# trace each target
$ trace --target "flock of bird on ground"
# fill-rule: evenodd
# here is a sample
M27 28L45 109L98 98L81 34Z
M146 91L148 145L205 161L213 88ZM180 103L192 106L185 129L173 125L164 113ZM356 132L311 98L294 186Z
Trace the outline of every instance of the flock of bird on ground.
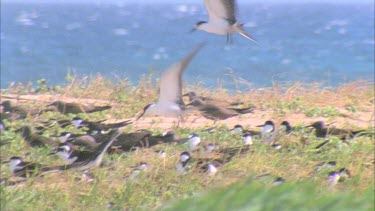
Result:
M46 122L40 122L34 127L26 125L16 130L30 147L42 147L51 146L54 150L51 154L58 154L66 164L59 166L45 166L31 162L23 161L21 157L12 157L7 161L10 165L13 176L25 178L49 171L63 171L71 169L85 170L101 166L105 153L124 153L141 148L148 148L162 144L188 144L189 151L181 152L176 169L178 173L185 174L194 168L211 176L215 175L219 167L229 162L236 156L240 156L250 151L255 140L278 149L282 147L278 142L278 138L282 135L289 134L294 130L286 120L278 127L270 120L259 126L260 130L246 130L242 125L236 125L230 132L237 134L241 134L243 138L243 145L237 147L223 148L215 144L202 145L199 135L193 134L189 137L177 139L172 131L161 135L153 135L151 131L143 130L128 133L120 132L119 128L132 124L130 120L109 124L103 123L106 121L89 121L76 117L72 119L57 120L53 119ZM253 112L255 107L241 108L233 108L238 105L206 97L198 96L194 91L182 95L182 75L189 63L205 44L200 44L189 54L179 62L173 65L160 76L159 102L146 105L142 113L135 121L137 121L144 116L159 116L177 118L179 122L184 120L184 116L191 111L198 111L202 117L217 121ZM217 34L226 34L230 40L230 34L237 32L249 39L254 40L245 33L241 25L236 20L236 5L234 0L204 0L209 17L209 22L198 22L195 28ZM2 108L0 128L1 132L9 129L5 123L39 115L44 112L59 112L63 114L72 114L101 112L111 108L111 106L97 106L59 101L52 102L46 109L40 110L28 109L18 105L12 105L12 102L7 100L1 103ZM357 135L369 135L363 130L357 131L345 130L328 126L322 120L305 127L313 127L317 138L329 138L329 136L338 136L343 142ZM44 131L56 124L61 128L68 128L72 125L75 129L86 128L86 134L74 134L68 131L54 136L47 137L43 135ZM348 169L343 168L338 171L330 172L329 177L333 185L345 176L352 177ZM191 158L198 151L207 154L216 154L220 158ZM318 164L317 169L327 166L336 166L335 160ZM147 163L143 162L133 170L137 172L147 168ZM274 184L283 182L283 178L275 178ZM157 151L161 156L166 157L166 151ZM328 143L329 139L315 148L320 148ZM187 97L189 102L185 104L182 97ZM1 147L9 142L1 140ZM210 132L215 132L215 128L211 128ZM4 124L3 120L7 120Z
M229 162L236 156L240 156L250 151L254 142L269 145L277 150L282 147L278 142L280 136L289 134L297 130L291 126L288 121L283 121L277 128L272 120L267 121L262 125L260 130L246 130L242 125L236 125L229 131L234 134L242 135L243 145L236 147L223 148L216 144L209 143L203 146L199 135L193 134L188 137L177 139L172 131L161 135L152 135L152 131L142 130L128 133L120 132L119 129L133 123L129 120L107 124L102 121L89 121L75 116L72 120L66 119L60 120L52 119L48 121L35 123L35 128L27 125L15 130L30 147L51 147L55 149L49 155L58 154L65 164L60 166L44 166L31 162L25 162L19 157L12 157L3 164L9 162L13 176L26 178L45 172L56 170L62 171L72 169L84 170L101 166L105 153L124 153L161 144L186 144L190 150L181 153L176 169L178 173L184 174L195 168L211 176L215 175L219 167ZM63 114L73 114L97 112L112 108L111 106L97 107L88 104L68 103L60 101L52 103L54 109L36 110L27 109L21 106L12 106L11 101L3 101L0 127L1 131L10 129L4 124L3 119L8 121L19 120L35 115L39 115L43 112L59 112ZM314 127L316 137L325 139L335 135L344 141L360 135L370 135L363 130L351 131L327 126L323 121L319 121L305 127ZM86 134L74 134L68 131L49 137L44 136L43 132L53 125L58 125L61 129L72 127L76 129L85 128ZM329 178L335 183L341 178L351 176L349 170L343 168L338 171L331 172ZM199 97L194 92L187 95L194 95L194 98L190 98L191 102L198 99L206 103L215 99ZM317 169L324 167L334 167L337 162L331 161L318 164ZM133 171L138 173L147 168L147 162L141 162ZM193 159L190 153L208 154L207 158L200 157ZM316 146L317 150L330 142L329 138ZM167 153L163 150L154 151L164 158ZM274 181L275 185L284 182L282 178L278 177ZM213 127L205 130L212 133L219 129ZM217 119L231 118L218 114ZM216 108L229 109L213 104L209 105ZM210 113L209 119L214 119L216 113ZM2 146L8 143L0 140ZM211 158L213 154L218 156ZM199 106L195 109L201 110ZM203 116L208 115L203 112ZM135 173L131 174L134 178Z

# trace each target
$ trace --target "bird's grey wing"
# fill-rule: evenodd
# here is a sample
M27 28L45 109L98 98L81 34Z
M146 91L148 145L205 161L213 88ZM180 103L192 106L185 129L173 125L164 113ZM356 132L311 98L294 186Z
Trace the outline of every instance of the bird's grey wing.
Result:
M159 102L162 103L166 103L170 102L177 103L181 104L183 102L182 99L182 75L184 70L188 65L192 59L203 46L205 44L203 43L199 45L191 52L191 53L178 63L174 64L162 74L160 81L160 89Z
M228 21L231 23L229 24L234 24L236 21L237 6L235 0L204 0L204 3L209 16L209 21L211 22L215 22L222 21L223 19Z

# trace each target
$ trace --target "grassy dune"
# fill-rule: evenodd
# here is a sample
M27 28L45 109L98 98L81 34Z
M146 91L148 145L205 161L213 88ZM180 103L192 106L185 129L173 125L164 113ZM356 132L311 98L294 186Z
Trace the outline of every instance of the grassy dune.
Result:
M72 210L130 209L203 210L270 210L276 209L321 210L374 210L374 136L366 137L358 137L346 143L335 137L331 137L331 142L319 149L314 148L324 141L318 138L303 126L318 120L332 122L336 127L374 131L374 85L363 81L344 84L336 88L323 87L319 84L305 84L297 83L290 86L275 85L269 88L257 89L241 84L234 80L237 88L236 92L230 92L223 87L208 90L198 84L186 86L184 91L193 90L204 96L208 96L230 102L240 102L257 107L255 113L243 115L214 123L193 112L177 128L175 120L166 118L144 118L122 129L124 132L147 129L156 134L172 129L178 137L186 137L194 132L200 135L204 145L208 143L215 143L222 147L241 146L241 136L228 132L234 125L239 124L252 129L270 119L279 124L282 120L289 120L296 128L291 134L279 137L278 142L283 146L279 151L256 141L250 152L243 155L238 155L230 162L219 168L218 173L212 177L195 170L180 176L175 169L181 152L188 150L187 145L158 145L150 149L143 149L123 154L105 155L103 167L84 172L76 170L47 173L28 179L24 182L6 187L2 183L1 192L1 210L46 210L51 209ZM66 86L50 88L45 82L40 81L36 88L30 85L14 84L2 92L2 101L9 99L20 105L32 108L43 108L49 103L57 99L75 102L88 102L98 105L112 105L113 109L97 113L76 115L85 119L96 120L106 119L110 122L136 118L146 104L157 100L157 83L149 76L145 76L136 87L125 80L110 81L98 76L93 78L69 76ZM52 112L47 112L37 116L30 116L22 121L4 121L10 129L1 133L1 139L11 142L1 148L1 160L6 160L15 155L21 156L27 161L33 161L47 165L63 164L58 157L46 155L53 150L49 148L29 148L15 130L24 125L38 126L40 122L53 118L62 119L71 119L75 115L64 115ZM352 177L340 182L332 188L328 188L330 182L326 180L328 172L338 170L345 167L351 171ZM143 161L148 163L148 168L133 179L127 179L133 166ZM316 171L316 164L332 160L337 161L336 167ZM1 165L1 178L8 178L12 181L19 180L12 177L8 165ZM57 134L64 131L55 125L43 132L45 136ZM275 187L271 182L277 177L285 178L285 183ZM154 150L163 149L168 153L165 158L160 157ZM219 128L213 134L203 130L214 125ZM204 157L203 153L192 153L192 157ZM69 127L65 131L81 132ZM270 177L258 177L268 173Z

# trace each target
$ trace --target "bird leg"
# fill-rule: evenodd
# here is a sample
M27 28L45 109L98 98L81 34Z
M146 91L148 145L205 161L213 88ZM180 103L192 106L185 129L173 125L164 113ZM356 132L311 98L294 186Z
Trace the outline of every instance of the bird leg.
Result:
M229 46L232 42L231 35L230 33L227 33L227 43Z

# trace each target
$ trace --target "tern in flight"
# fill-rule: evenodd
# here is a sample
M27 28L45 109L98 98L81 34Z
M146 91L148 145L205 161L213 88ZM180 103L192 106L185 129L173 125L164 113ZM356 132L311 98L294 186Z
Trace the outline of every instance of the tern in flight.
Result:
M157 115L167 117L174 117L179 118L184 110L184 104L182 98L182 75L185 69L193 58L204 45L204 42L195 48L189 55L179 62L174 64L161 75L160 82L159 99L157 103L150 104L144 107L143 112L136 120L143 116L148 116Z
M246 38L256 43L257 43L250 35L245 32L243 28L243 24L239 23L236 18L237 9L237 5L235 0L204 0L205 7L208 13L209 19L208 21L201 21L197 22L196 27L191 31L199 30L203 30L210 33L218 34L223 35L227 35L227 42L229 43L231 39L230 35L237 32Z

